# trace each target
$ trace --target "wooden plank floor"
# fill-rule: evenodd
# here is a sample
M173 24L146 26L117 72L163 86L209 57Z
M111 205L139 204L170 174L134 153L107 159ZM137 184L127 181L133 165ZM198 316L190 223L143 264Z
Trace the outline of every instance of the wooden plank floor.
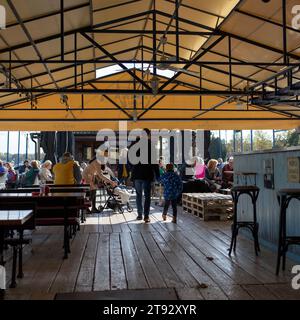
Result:
M99 216L90 216L72 241L70 259L62 260L62 247L63 231L61 227L39 227L33 234L33 244L24 248L24 279L19 279L17 288L7 290L6 299L53 299L56 293L73 292L86 292L110 290L175 288L179 298L199 300L238 299L252 300L271 299L300 299L300 292L291 288L291 269L294 263L288 260L286 272L277 277L274 272L276 255L263 247L260 257L255 256L252 241L239 236L236 255L229 257L227 253L230 241L230 228L231 222L201 221L196 217L179 211L178 225L171 223L171 217L164 223L161 218L161 208L153 207L151 211L151 225L136 220L136 212L120 214L114 214L108 211ZM7 261L7 277L10 277L11 261ZM10 252L6 252L7 258Z

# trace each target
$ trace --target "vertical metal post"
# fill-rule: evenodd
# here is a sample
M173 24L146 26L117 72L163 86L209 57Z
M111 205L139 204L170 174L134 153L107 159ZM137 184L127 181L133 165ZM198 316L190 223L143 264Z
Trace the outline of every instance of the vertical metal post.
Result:
M26 147L25 154L25 160L29 159L28 158L28 133L26 133L26 144L25 149Z
M276 134L275 136L276 131L274 129L272 132L272 144L274 149L276 146Z
M82 63L81 65L81 89L83 89L84 76L83 72L84 74L84 67ZM81 94L81 109L84 110L84 94Z
M200 78L200 81L199 86L200 84L200 90L202 90L202 66L200 66L200 70L199 74ZM203 102L203 98L201 94L200 96L200 110L202 110Z
M175 157L174 159L175 147L175 139L174 137L170 137L169 151L170 159L170 163L174 163Z
M77 31L74 35L74 58L75 62L74 67L74 85L76 90L77 88ZM95 71L96 73L96 70Z
M28 158L28 133L26 133L26 137L25 150L26 148L25 153L25 160L29 159Z
M60 9L61 13L60 11L61 25L61 60L64 61L64 0L60 0Z
M250 130L250 151L253 151L253 130Z
M243 130L241 130L241 152L245 151L244 150L243 141Z
M9 148L10 142L9 144L10 140L10 133L8 130L7 135L7 154L6 161L9 162Z
M159 136L159 156L161 157L163 154L163 141L162 138L163 140L162 136Z
M283 31L283 45L284 59L284 63L287 64L288 64L288 60L287 37L287 19L286 4L286 0L282 0L282 7Z
M179 61L180 57L180 47L179 30L179 0L176 0L175 3L176 8L175 9L175 14L176 32L176 60Z
M133 96L133 106L134 112L136 112L137 106L137 97L135 93ZM136 79L134 79L133 86L134 92L136 92ZM136 76L136 65L134 61L134 73Z
M20 162L20 141L21 133L22 132L18 131L18 146L17 161L17 166L19 166Z
M12 71L11 73L12 67L11 63L12 59L12 53L10 49L9 54L9 87L11 90L12 86Z
M228 40L228 49L229 65L229 90L232 91L232 62L231 64L232 60L232 47L231 38L229 35Z
M221 134L221 130L219 130L219 158L222 157L222 147Z
M141 49L142 53L141 51L142 67L142 79L143 81L145 76L144 67L144 37L142 34L142 51ZM142 95L142 109L144 109L144 95Z
M235 154L236 151L236 132L234 129L233 134L233 150Z
M156 75L157 73L157 68L156 60L157 62L156 55L156 41L157 37L156 30L156 1L154 0L153 20L152 28L153 30L153 46L152 51L153 49L153 74Z
M186 131L182 130L181 131L182 148L182 164L184 164L186 159L185 158L185 145L184 132Z

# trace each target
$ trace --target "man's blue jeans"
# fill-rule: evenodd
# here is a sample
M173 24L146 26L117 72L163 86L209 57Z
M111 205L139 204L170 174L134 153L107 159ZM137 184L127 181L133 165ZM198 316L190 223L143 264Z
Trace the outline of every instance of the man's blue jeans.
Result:
M134 186L136 190L136 201L138 216L142 217L144 212L144 218L145 218L149 217L151 198L151 181L147 180L135 180L134 182ZM143 198L143 191L145 199L144 204L144 209L143 206L143 202L142 204Z

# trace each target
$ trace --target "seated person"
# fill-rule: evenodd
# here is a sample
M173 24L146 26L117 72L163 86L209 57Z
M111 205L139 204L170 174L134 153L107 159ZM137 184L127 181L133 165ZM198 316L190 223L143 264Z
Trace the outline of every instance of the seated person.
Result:
M195 179L204 179L205 177L205 171L206 167L203 159L199 157L195 157Z
M8 189L15 188L17 184L18 176L17 172L14 169L11 163L7 162L5 165L5 166L7 169L7 179L6 184Z
M179 175L182 181L187 181L192 180L195 174L196 159L194 157L189 160L187 160L181 165L180 165L178 169Z
M41 182L47 184L45 183L52 182L53 182L53 177L51 172L52 166L52 162L50 160L46 160L42 165L39 173Z
M38 161L34 160L31 163L31 169L25 173L24 177L23 178L22 185L27 186L29 186L38 185L40 180L39 179L39 174L40 168L39 170L39 165Z
M223 167L222 174L222 188L224 189L228 189L232 188L234 179L234 171L233 173L234 167L233 169L234 163L234 158L232 157L230 157L228 163Z
M210 159L207 166L205 169L205 180L207 181L212 192L215 192L221 188L221 184L220 175L217 167L218 161L214 159Z
M15 166L15 170L17 170L20 175L23 174L24 174L30 170L31 168L31 167L28 160L25 160L23 163L23 165L16 167Z
M3 163L0 159L0 189L5 189L6 185L7 175L7 170L5 166L3 166Z

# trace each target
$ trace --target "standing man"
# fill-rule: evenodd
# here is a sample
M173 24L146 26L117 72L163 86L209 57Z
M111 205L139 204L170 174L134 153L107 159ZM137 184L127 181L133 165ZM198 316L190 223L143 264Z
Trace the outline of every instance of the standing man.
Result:
M54 184L57 185L71 185L80 184L82 179L81 174L80 167L78 163L74 161L74 159L71 153L67 152L63 154L63 155L60 163L58 163L53 167L54 179Z
M134 187L136 190L136 202L138 215L137 220L142 220L144 215L144 223L150 223L149 212L150 214L151 194L151 185L153 181L158 180L159 176L159 168L158 164L151 164L151 133L149 129L144 129L147 135L147 141L143 141L148 144L148 160L146 164L140 162L132 166L132 179L134 183ZM144 207L142 202L143 200L143 193L145 198L144 203ZM135 141L138 142L139 140Z

